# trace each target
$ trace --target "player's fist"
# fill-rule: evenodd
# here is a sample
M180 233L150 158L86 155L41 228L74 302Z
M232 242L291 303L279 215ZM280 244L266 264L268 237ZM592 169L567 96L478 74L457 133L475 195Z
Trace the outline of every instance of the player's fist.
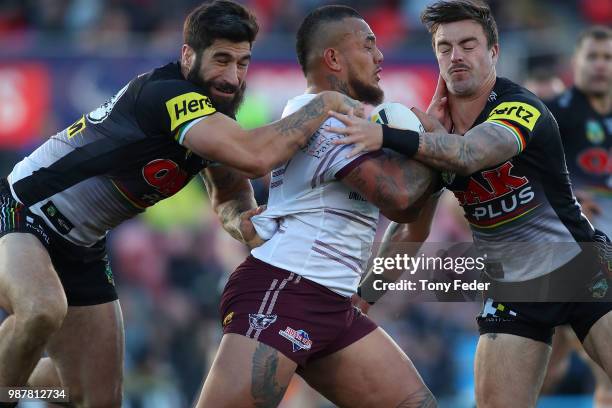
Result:
M358 308L359 309L360 309L363 314L367 314L371 305L357 294L356 293L352 295L351 300L353 306Z
M240 221L239 227L243 242L250 248L254 248L262 245L265 241L258 235L256 230L251 220L252 217L261 213L266 210L266 205L264 205L242 212L239 217Z
M358 101L355 100L346 95L336 91L325 91L320 94L324 101L328 111L335 111L344 114L354 116L361 118L365 118L365 112L364 105Z

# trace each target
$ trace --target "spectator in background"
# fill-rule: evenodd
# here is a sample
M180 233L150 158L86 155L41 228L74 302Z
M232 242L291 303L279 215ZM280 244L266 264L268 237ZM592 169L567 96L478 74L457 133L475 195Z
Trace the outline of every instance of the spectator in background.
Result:
M565 86L560 77L556 75L552 69L538 68L529 72L528 76L523 85L526 88L540 98L546 100L551 99L559 95L565 90Z

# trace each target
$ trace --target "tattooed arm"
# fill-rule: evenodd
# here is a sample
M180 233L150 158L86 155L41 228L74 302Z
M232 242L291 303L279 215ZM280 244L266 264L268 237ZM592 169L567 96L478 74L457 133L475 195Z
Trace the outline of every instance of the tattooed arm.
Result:
M342 182L346 184L358 192L370 202L378 207L387 218L397 222L411 222L418 216L419 208L424 200L432 193L432 189L435 185L437 174L428 167L414 160L407 159L400 155L390 151L386 151L381 155L367 159L361 163L343 178Z
M490 122L485 122L466 132L464 136L447 133L443 126L433 117L413 108L413 112L417 115L423 125L430 133L419 133L406 131L405 138L418 137L418 151L411 157L438 170L447 170L462 175L469 175L481 169L500 163L520 153L522 142L509 129ZM383 131L381 125L347 115L332 113L331 116L341 121L345 127L330 127L328 131L346 135L347 137L333 141L336 144L363 144L366 140L376 148L383 147ZM356 154L360 149L354 149L349 156Z
M469 175L481 169L489 167L509 159L520 152L516 138L510 131L495 124L485 122L468 131L464 136L444 133L420 133L418 151L414 158L439 170L449 170L461 175Z
M361 115L361 104L348 97L337 92L329 91L320 93L309 103L294 113L280 120L269 125L251 130L243 130L235 121L220 113L216 113L198 122L187 131L183 141L184 146L201 156L234 167L252 178L260 177L272 170L276 165L289 159L308 139L319 127L328 116L328 111L332 109L340 109L346 112L357 110Z
M242 174L236 170L225 166L209 167L200 173L207 189L213 209L217 215L224 229L234 238L250 247L254 247L260 241L250 221L250 210L254 210L257 206L250 181Z

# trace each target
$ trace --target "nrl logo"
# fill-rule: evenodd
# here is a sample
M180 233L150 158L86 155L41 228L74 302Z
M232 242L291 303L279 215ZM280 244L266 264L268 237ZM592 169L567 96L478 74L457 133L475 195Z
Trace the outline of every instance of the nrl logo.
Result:
M249 314L249 326L255 330L262 330L266 329L273 323L277 320L277 315L265 314L257 313L259 314Z

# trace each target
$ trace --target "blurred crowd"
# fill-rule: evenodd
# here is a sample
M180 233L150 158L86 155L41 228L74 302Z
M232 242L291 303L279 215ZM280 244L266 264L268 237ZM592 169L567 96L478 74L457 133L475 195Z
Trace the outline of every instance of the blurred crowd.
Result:
M135 34L145 37L147 42L156 47L174 47L186 12L198 4L199 0L178 0L170 2L162 0L5 0L0 3L0 37L8 35L28 41L37 34L43 37L59 36L77 46L95 50L110 45L115 49L127 46L130 42L122 41ZM313 0L246 0L242 1L254 10L262 27L262 42L267 36L291 35L309 10L321 5L335 3L351 5L362 13L372 27L384 49L393 49L409 42L414 35L419 41L423 38L424 30L418 18L428 0L355 0L351 1ZM511 1L491 0L490 3L502 31L520 30L525 31L554 27L565 27L573 25L578 19L587 23L610 24L612 20L612 7L609 2L598 0L569 0L561 2L553 0L515 0Z
M224 232L210 207L202 182L198 178L185 191L153 208L144 216L123 225L111 234L108 241L113 269L123 307L126 330L125 406L129 408L188 407L196 395L221 338L221 326L217 310L220 293L229 274L247 255L247 250ZM26 55L31 59L45 50L32 44L46 44L86 53L130 52L132 41L149 45L144 49L163 55L175 56L181 43L181 26L186 13L201 1L188 0L1 0L0 5L0 64L16 60L15 56ZM462 407L473 404L472 358L477 338L475 319L480 307L479 303L413 303L404 295L389 295L371 309L371 316L390 333L411 358L427 384L444 406ZM375 0L338 1L318 0L249 0L243 2L253 9L262 27L262 35L257 47L271 59L294 60L292 53L294 31L308 11L322 4L342 3L351 5L363 14L376 33L382 49L393 59L402 60L402 52L418 43L421 50L429 50L429 39L418 18L428 0ZM575 32L578 28L591 23L612 25L612 2L596 0L570 0L561 2L553 0L491 0L501 32L523 36L531 31L548 32L552 38L560 32ZM436 242L463 242L472 240L454 196L446 194L436 216L430 240ZM551 86L561 90L566 77L555 69L558 56L536 50L530 58L524 57L522 69L534 79L562 81ZM592 379L582 363L573 360L569 376L554 392L588 393L593 389ZM322 408L330 405L297 381L288 392L284 407ZM0 177L8 173L23 151L0 150ZM254 182L258 203L265 204L267 197L266 179ZM275 41L286 44L283 52L269 45ZM378 240L387 223L381 219ZM510 47L510 55L517 55L517 49ZM111 59L99 63L111 65ZM432 59L428 52L422 59Z

